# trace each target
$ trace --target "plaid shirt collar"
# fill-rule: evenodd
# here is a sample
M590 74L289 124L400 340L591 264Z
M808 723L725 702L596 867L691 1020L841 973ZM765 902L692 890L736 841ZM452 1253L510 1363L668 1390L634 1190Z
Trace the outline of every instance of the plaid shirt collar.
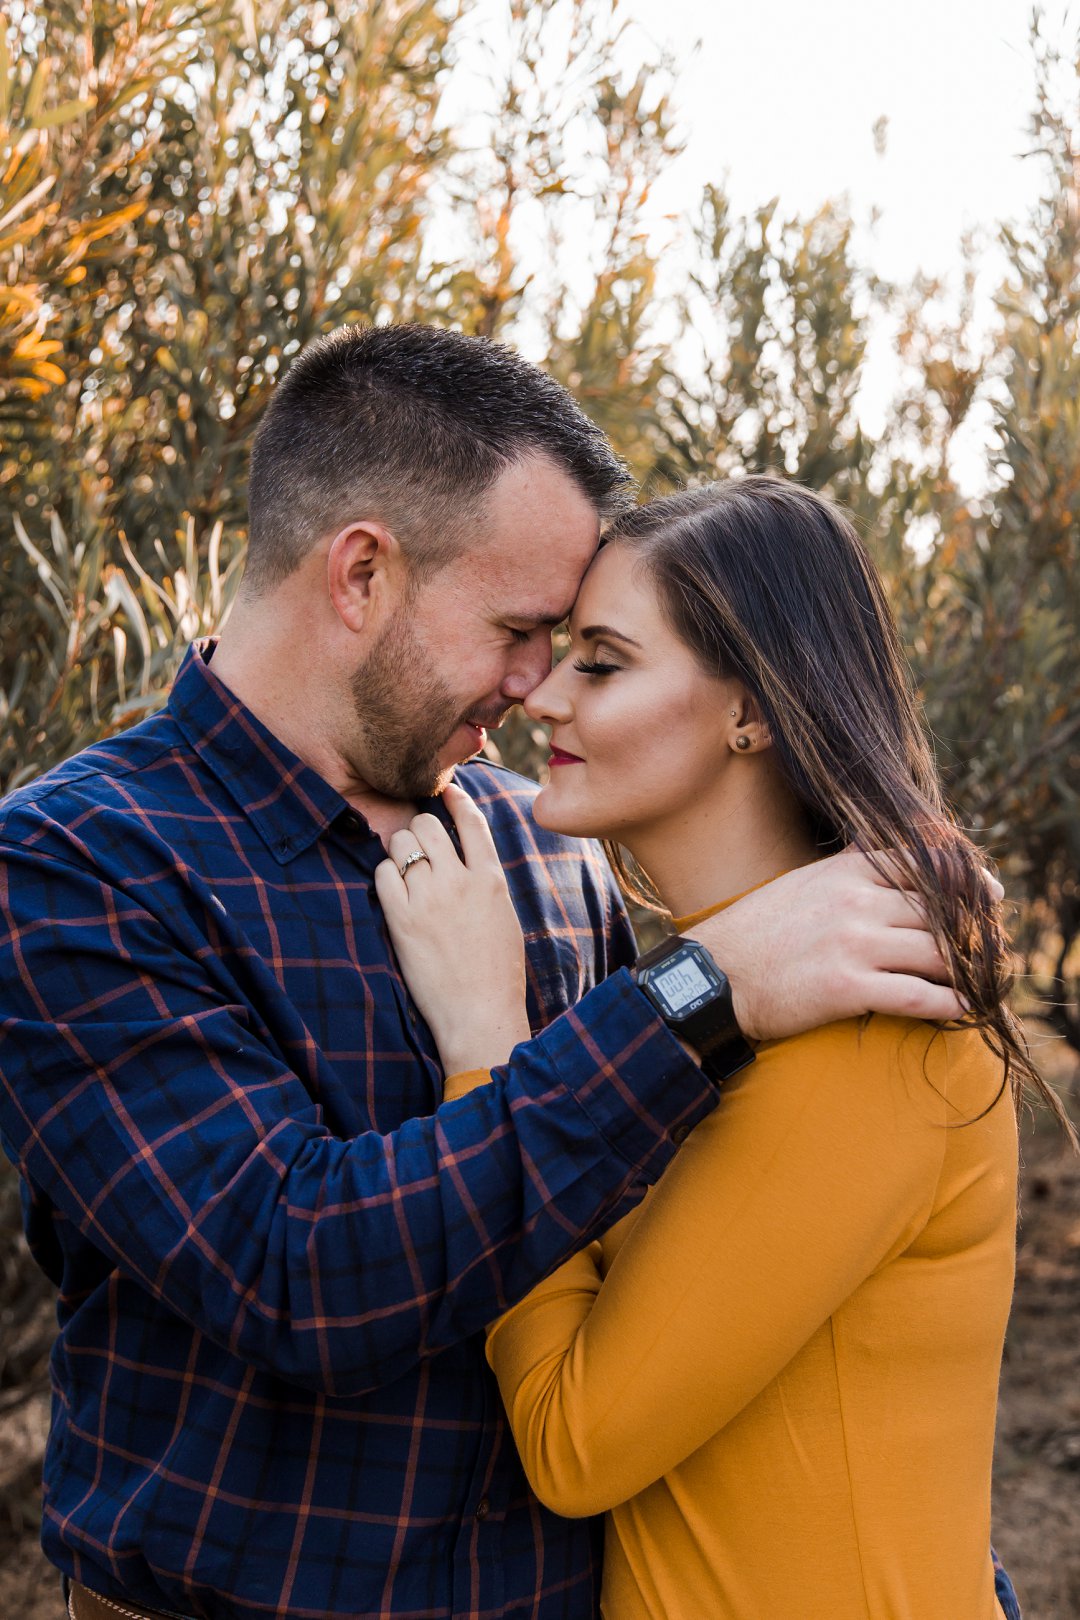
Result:
M192 747L257 831L278 863L283 866L307 849L342 815L356 816L343 796L272 734L213 673L211 662L216 639L192 644L184 658L168 700L168 709Z

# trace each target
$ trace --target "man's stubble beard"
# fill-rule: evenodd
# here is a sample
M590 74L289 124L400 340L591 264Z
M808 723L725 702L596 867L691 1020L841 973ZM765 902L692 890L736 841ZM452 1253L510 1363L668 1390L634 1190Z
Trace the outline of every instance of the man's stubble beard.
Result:
M437 755L463 717L450 688L432 669L409 623L409 603L398 611L365 661L352 677L351 692L362 752L355 762L366 783L377 792L393 799L414 800L439 792L450 778L452 767L440 767Z

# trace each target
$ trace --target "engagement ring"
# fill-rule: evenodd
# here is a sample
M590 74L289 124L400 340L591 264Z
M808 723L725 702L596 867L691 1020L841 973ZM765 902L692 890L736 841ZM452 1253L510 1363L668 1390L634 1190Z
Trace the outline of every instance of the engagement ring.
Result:
M422 849L416 849L408 855L398 868L400 875L404 878L406 872L413 864L423 861L429 861L429 857Z

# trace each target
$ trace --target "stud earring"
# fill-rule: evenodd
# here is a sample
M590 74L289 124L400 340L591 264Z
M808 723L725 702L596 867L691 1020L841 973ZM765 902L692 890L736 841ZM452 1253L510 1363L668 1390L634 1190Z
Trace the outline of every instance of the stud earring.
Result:
M751 747L751 740L748 735L742 734L736 740L736 747L741 750L745 750Z

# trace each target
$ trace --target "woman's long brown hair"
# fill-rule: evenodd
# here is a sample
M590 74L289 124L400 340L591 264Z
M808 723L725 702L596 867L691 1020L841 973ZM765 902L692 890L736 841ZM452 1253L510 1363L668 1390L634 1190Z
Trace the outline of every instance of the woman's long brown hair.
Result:
M956 989L971 1011L964 1022L977 1028L1001 1062L1018 1108L1026 1085L1038 1093L1077 1147L1077 1136L1061 1101L1032 1063L1021 1027L1006 1004L1012 968L1000 910L984 879L985 860L944 802L935 762L918 714L912 680L879 575L847 516L825 497L780 478L755 476L699 488L651 502L616 520L605 538L635 549L672 627L710 675L739 679L757 701L781 769L823 855L854 844L877 863L891 850L911 864L910 885L921 902ZM607 846L616 873L636 898L647 899L620 849Z

